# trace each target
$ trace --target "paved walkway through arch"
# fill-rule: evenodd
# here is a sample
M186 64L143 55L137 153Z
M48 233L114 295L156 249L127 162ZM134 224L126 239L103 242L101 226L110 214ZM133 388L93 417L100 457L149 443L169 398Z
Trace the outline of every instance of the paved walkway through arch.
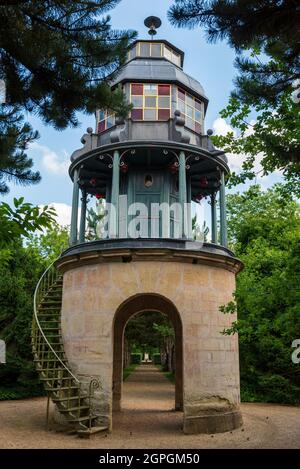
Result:
M142 364L135 369L126 380L123 385L123 395L122 408L124 412L137 411L170 411L174 409L175 405L175 389L173 384L159 371L158 367L151 364Z
M174 407L174 386L155 368L141 366L135 370L124 383L123 404L123 412L113 413L113 433L106 435L97 435L89 440L82 440L77 437L46 430L45 420L46 408L46 398L36 398L17 401L0 401L0 448L131 448L172 448L176 449L185 448L300 448L300 407L284 406L269 404L256 404L244 403L241 407L244 424L243 428L222 434L208 435L183 435L182 428L183 413L170 410Z

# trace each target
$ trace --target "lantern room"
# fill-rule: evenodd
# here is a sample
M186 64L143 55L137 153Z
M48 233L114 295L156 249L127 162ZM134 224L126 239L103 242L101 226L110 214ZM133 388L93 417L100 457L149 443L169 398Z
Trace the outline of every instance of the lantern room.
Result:
M127 101L132 106L129 115L124 119L105 109L97 109L95 113L96 121L94 132L90 127L82 138L83 148L74 152L71 158L70 175L74 184L70 244L85 243L87 200L92 197L104 199L107 208L106 227L103 238L135 238L194 239L192 224L193 204L201 204L205 199L210 206L210 219L206 221L210 231L209 239L212 244L227 246L225 194L226 175L229 171L225 154L214 147L210 139L211 131L205 132L205 116L208 100L201 84L183 71L184 53L166 40L153 40L153 33L159 25L160 20L150 17L155 26L149 30L151 40L139 40L132 44L125 64L111 83L112 89L121 88ZM79 197L81 201L81 218L79 223Z

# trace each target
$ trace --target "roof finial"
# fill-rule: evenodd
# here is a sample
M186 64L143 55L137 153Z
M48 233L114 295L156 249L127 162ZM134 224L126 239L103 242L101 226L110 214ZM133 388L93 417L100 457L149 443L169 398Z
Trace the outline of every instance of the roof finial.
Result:
M155 16L150 16L145 19L144 23L146 27L150 28L148 32L151 37L152 35L152 37L157 34L156 28L157 29L161 26L162 22L161 22L160 18L159 18Z

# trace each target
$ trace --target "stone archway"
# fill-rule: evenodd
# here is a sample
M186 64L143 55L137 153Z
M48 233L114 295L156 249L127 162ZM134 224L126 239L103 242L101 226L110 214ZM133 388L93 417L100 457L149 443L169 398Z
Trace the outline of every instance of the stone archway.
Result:
M175 355L176 363L175 400L175 410L183 410L183 343L182 322L178 310L170 300L163 296L151 293L133 295L120 305L115 314L113 326L113 338L114 342L113 347L113 410L120 411L121 407L123 376L123 341L125 328L127 323L131 317L141 312L152 311L159 312L167 315L173 325L175 334Z

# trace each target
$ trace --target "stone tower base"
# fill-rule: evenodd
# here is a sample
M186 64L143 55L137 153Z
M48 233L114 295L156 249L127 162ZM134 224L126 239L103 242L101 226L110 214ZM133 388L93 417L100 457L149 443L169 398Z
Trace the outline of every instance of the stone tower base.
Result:
M185 243L160 242L158 247L152 240L142 240L142 248L138 241L124 244L120 243L98 242L69 249L58 262L58 266L64 273L62 313L62 331L66 354L73 370L82 381L88 382L91 377L99 378L102 388L95 396L94 405L99 417L99 423L108 424L111 430L113 425L113 410L122 410L122 386L123 334L127 321L135 314L142 311L159 311L168 315L174 326L176 347L176 376L175 407L184 411L183 429L185 433L211 433L228 431L243 425L240 413L238 336L226 336L220 333L236 319L235 315L223 314L219 311L219 306L230 302L235 286L235 275L242 265L228 250L214 246L188 250L187 245L197 247L197 243Z

